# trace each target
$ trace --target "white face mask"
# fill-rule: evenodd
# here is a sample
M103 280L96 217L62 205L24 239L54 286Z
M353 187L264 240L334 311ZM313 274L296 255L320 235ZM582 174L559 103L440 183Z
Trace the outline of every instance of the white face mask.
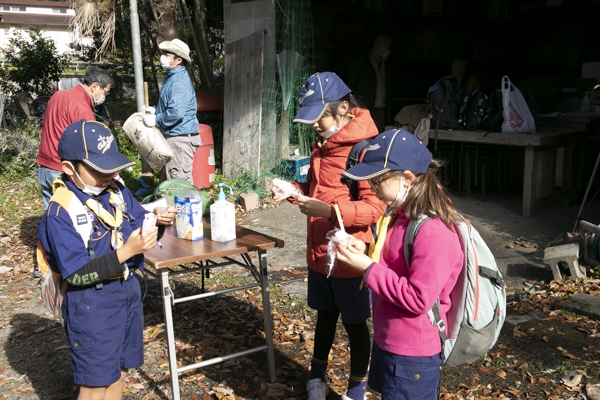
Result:
M382 58L386 59L390 56L391 52L391 49L386 50L382 55Z
M93 102L94 106L98 106L104 103L106 97L103 93L99 99L93 99Z
M85 193L92 196L97 196L103 192L108 186L102 187L91 186L84 183L80 176L78 174L74 166L70 163L71 166L75 175L76 175L78 179L84 186L83 188L78 185L74 182L78 188L79 188Z
M170 63L173 60L170 60L165 54L161 55L160 60L161 67L166 70L170 69L171 68Z
M410 184L404 191L403 184L403 177L401 174L400 179L400 191L396 194L396 198L394 202L391 205L392 208L397 208L402 206L404 202L405 201L410 189Z
M343 115L340 119L340 123L338 127L337 124L336 126L337 120L333 122L335 123L330 127L330 129L324 132L319 133L319 135L325 138L328 138L340 131L342 128L342 121Z

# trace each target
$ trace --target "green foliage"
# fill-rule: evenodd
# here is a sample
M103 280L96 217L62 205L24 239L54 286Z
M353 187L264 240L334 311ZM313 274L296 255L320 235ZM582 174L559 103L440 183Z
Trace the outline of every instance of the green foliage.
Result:
M6 178L16 180L37 175L37 164L36 162L39 145L39 126L28 122L21 122L13 129L0 132L0 174Z
M217 169L215 181L213 185L215 189L215 197L218 193L217 184L221 182L231 186L234 192L233 197L237 203L240 195L247 192L254 192L258 194L260 201L271 196L270 186L268 189L267 184L268 180L280 176L270 171L264 171L258 176L254 176L248 171L234 177L224 177L221 172ZM228 190L226 195L229 195Z
M59 54L53 40L44 36L38 28L30 28L26 36L22 33L17 31L9 40L10 48L1 50L2 54L11 66L0 67L0 91L6 94L13 94L17 91L28 92L35 96L53 93L53 83L59 80L61 73L66 67L68 60L67 56Z

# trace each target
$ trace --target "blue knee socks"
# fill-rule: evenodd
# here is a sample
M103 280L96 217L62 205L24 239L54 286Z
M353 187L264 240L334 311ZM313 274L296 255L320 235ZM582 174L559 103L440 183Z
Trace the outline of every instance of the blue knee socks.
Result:
M353 400L365 400L365 395L367 383L367 376L361 377L357 377L351 375L348 381L348 388L346 396Z
M317 360L319 359L312 358L311 360L310 379L319 378L324 382L326 382L326 377L327 361Z

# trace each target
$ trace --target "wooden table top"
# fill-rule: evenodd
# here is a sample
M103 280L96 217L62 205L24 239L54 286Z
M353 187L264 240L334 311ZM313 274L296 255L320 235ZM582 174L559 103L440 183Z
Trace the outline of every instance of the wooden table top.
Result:
M164 235L160 240L162 247L157 246L145 253L145 263L157 270L163 268L168 268L183 264L201 261L266 249L284 247L284 241L267 235L262 234L240 226L236 226L236 239L226 242L215 242L210 239L210 225L209 221L204 221L204 238L196 241L177 238L173 226L166 227Z
M574 135L585 135L587 131L583 129L571 128L539 127L535 133L512 133L490 132L483 130L470 131L458 130L438 130L438 139L442 140L469 143L490 144L510 146L552 146ZM430 143L435 137L435 129L431 128L429 132Z

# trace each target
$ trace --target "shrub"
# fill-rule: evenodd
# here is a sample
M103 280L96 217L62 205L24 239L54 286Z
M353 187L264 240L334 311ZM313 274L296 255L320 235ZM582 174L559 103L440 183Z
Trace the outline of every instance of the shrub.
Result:
M17 91L26 92L36 95L52 94L54 82L59 80L61 74L67 64L67 56L59 54L53 39L44 37L38 28L29 28L26 38L21 32L17 32L9 40L10 48L2 50L2 54L10 65L0 68L0 91L5 94L12 95Z

